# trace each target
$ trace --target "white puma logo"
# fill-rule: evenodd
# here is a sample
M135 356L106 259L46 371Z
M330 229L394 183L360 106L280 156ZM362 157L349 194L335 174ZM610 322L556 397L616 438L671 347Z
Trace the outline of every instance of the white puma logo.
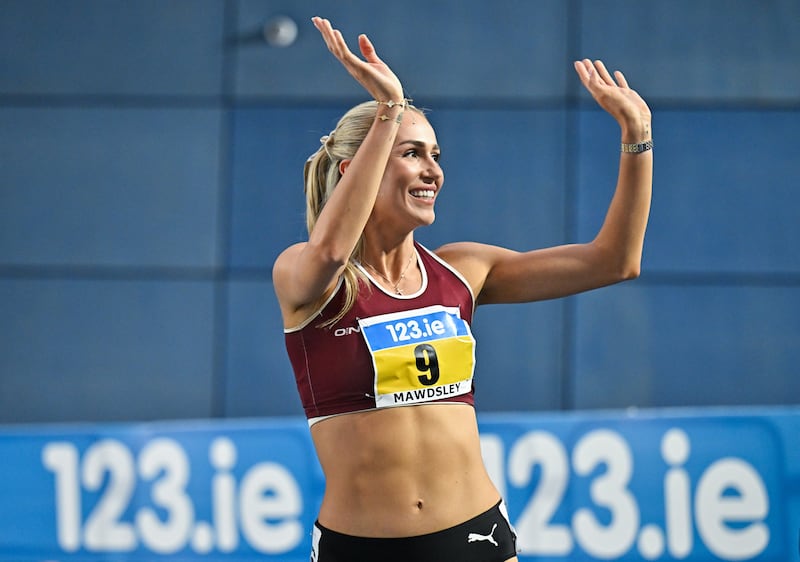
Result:
M469 533L468 538L468 543L479 541L486 541L491 542L494 546L498 547L499 545L492 536L498 525L495 523L492 528L491 532L487 535L483 535L476 533Z

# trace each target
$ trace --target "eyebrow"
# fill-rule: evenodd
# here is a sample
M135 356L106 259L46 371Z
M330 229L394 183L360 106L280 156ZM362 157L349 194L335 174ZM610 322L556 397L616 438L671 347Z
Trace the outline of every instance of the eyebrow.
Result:
M398 143L398 147L405 144L409 144L419 148L424 148L427 146L425 142L417 140L406 140ZM434 144L432 147L433 150L441 150L438 144Z

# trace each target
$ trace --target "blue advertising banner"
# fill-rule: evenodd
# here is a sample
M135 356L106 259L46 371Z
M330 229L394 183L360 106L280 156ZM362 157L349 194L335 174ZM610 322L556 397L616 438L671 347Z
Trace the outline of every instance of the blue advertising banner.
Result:
M800 408L775 409L632 411L628 412L544 414L481 414L480 424L483 453L490 473L506 500L510 517L519 535L520 561L683 560L698 562L726 560L797 561L800 520ZM147 560L308 561L311 533L325 482L313 450L305 419L262 419L87 425L0 427L0 561L143 561Z

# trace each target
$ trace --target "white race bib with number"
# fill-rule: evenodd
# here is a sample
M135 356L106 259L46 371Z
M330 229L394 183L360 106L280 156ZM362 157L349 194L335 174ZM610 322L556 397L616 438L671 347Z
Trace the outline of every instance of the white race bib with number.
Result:
M437 305L420 309L386 314L359 320L359 326L371 353L375 375L374 384L376 407L384 407L427 402L465 394L471 391L475 360L475 342L468 323L460 317L458 308Z

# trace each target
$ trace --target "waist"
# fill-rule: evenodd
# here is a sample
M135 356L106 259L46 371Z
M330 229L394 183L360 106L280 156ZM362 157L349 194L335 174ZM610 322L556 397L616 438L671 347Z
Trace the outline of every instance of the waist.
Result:
M319 517L321 523L339 531L361 536L403 536L431 532L451 526L485 509L500 498L483 465L474 408L466 404L436 403L413 406L375 410L338 416L314 425L312 435L326 479L326 489Z
M307 422L310 428L320 422L341 416L364 413L377 410L377 408L370 402L363 402L356 405L351 404L338 407L336 412L325 415L319 415L315 417L308 417ZM441 405L452 404L468 405L474 408L474 395L470 393L457 396L450 396L434 401L430 402L403 404L398 404L394 406L388 406L384 408L412 407L427 404L437 404Z

